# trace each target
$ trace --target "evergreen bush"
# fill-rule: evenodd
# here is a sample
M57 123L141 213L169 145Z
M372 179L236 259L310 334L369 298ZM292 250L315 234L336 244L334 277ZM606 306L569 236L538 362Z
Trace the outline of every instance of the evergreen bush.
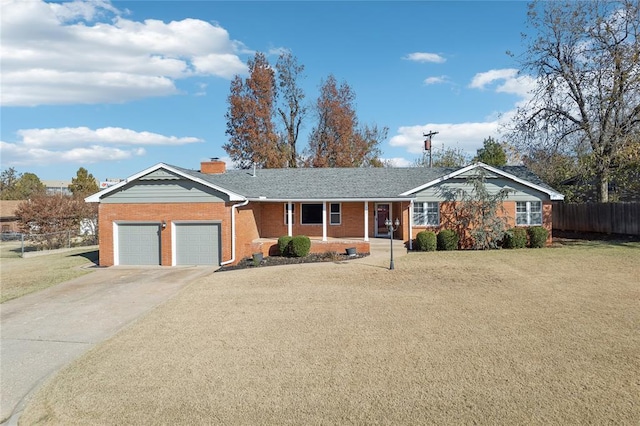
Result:
M540 248L545 247L548 236L548 230L541 226L536 226L527 228L527 233L529 237L529 247L534 248Z
M290 244L292 240L292 237L288 236L282 236L278 238L278 242L277 243L280 254L280 256L288 256L291 254L290 249Z
M526 247L527 239L527 232L525 228L520 227L516 227L510 229L506 231L503 241L503 248L511 249L524 248Z
M437 235L437 249L447 251L452 250L456 250L458 247L458 242L459 238L456 232L452 230L448 229L442 229Z
M417 250L422 251L436 251L437 241L436 234L432 231L422 231L417 234L416 238L416 242Z
M294 236L292 240L290 245L291 249L291 254L295 257L304 257L308 255L310 250L311 244L309 237L305 236Z

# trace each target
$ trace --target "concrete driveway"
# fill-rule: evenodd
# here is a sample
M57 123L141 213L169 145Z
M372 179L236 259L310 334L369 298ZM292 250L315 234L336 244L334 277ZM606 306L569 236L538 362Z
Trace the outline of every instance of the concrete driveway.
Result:
M96 270L89 274L30 295L8 301L0 306L0 325L1 341L0 348L1 372L0 420L8 424L15 424L29 397L49 376L96 344L114 335L117 331L176 294L181 288L198 278L213 273L216 267L112 267Z

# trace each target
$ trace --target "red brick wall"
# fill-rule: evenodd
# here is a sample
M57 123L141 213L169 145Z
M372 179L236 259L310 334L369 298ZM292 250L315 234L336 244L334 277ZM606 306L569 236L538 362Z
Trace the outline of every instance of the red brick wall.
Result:
M160 222L165 221L167 225L161 233L161 265L170 266L172 261L171 221L202 220L221 220L221 230L222 262L231 258L231 219L230 214L231 204L217 203L174 203L152 204L109 204L101 203L99 207L99 243L100 247L99 254L99 262L101 266L114 266L113 227L113 221L134 222L139 221Z
M220 220L221 224L222 261L231 260L231 203L167 203L165 204L99 204L99 222L100 266L110 266L114 265L113 234L113 221L139 221L166 222L167 226L161 233L161 265L171 265L172 258L171 247L171 221L192 220ZM268 256L270 248L253 241L260 238L276 238L287 234L287 227L284 223L284 210L283 203L251 203L247 206L237 209L236 222L236 262L257 252L262 252ZM364 238L363 225L364 205L361 201L351 203L341 203L342 220L341 225L327 225L327 235L331 238ZM409 238L410 202L392 202L393 220L398 217L402 223L395 234L396 238L401 238L408 243ZM414 240L418 232L427 229L437 232L443 228L455 229L451 203L441 203L441 226L437 227L413 226L411 236ZM300 203L295 203L293 234L314 237L322 237L322 225L300 225ZM549 231L548 245L552 243L552 202L543 202L543 224ZM314 241L313 252L344 251L344 244L327 242L320 244ZM375 203L371 202L369 206L369 235L372 239L375 235ZM515 202L511 201L503 203L509 218L509 226L515 226ZM357 247L359 253L369 249L368 243ZM469 241L463 241L463 246L469 246Z
M552 220L553 215L552 213L553 203L550 201L544 201L542 206L543 212L543 225L548 231L548 237L546 243L547 246L550 246L552 243L552 229L553 231Z
M250 203L249 205L237 209L236 218L236 259L234 264L246 257L250 257L254 253L262 251L261 244L253 242L260 237L258 225L261 220L262 209L260 203Z
M329 205L327 205L327 237L332 238L364 238L364 202L341 202L341 225L330 225L330 216ZM285 203L252 203L253 208L260 210L259 229L261 238L276 238L288 234L288 228L285 222ZM294 203L292 235L305 235L311 237L322 237L322 225L301 225L300 220L301 203ZM369 214L369 235L373 236L374 227L373 220L373 203L370 203Z
M226 169L226 164L222 161L209 161L207 162L201 162L201 173L210 174L220 174L225 173Z
M412 230L412 238L415 239L418 233L424 230L430 230L436 232L446 228L456 230L459 235L463 235L461 242L461 247L466 248L470 247L472 243L471 238L467 233L456 225L456 220L454 216L454 203L450 202L442 202L440 205L440 213L441 225L436 227L428 226L414 226ZM543 204L543 225L549 232L547 241L547 245L552 244L552 203L546 200ZM505 201L503 205L507 219L507 227L515 227L516 205L516 201Z

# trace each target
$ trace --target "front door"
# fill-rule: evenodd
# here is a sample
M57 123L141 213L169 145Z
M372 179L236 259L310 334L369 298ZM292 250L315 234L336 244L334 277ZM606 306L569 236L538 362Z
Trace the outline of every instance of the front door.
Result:
M376 213L375 217L376 229L376 237L381 236L389 236L388 230L385 224L385 221L390 218L390 204L385 203L376 204Z

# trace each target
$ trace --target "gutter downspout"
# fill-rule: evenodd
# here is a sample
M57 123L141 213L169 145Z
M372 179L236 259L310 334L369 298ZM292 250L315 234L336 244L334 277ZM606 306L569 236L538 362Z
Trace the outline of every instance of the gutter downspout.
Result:
M223 262L219 265L222 266L235 262L236 258L236 238L235 215L235 210L239 207L245 206L249 203L248 199L240 203L231 206L231 224L232 246L232 256L230 260Z
M412 226L413 217L414 205L414 199L410 200L409 221L409 250L413 250L412 241L413 243L412 234L413 231Z

